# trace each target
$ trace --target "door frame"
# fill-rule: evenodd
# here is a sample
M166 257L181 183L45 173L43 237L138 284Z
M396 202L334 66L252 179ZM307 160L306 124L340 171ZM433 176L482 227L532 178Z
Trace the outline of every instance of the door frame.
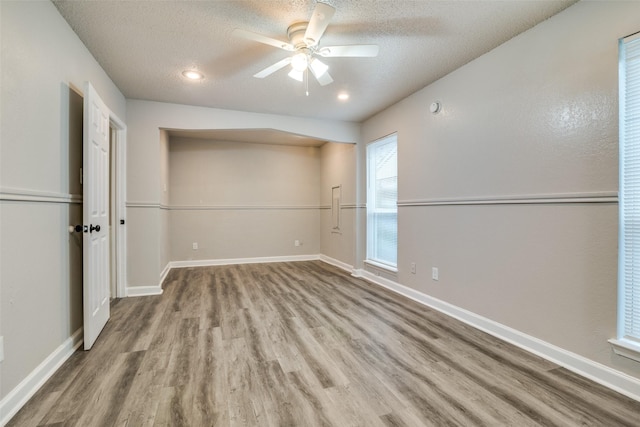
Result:
M115 161L115 208L116 216L114 225L116 230L115 233L116 257L115 261L116 265L116 298L121 298L126 297L126 279L127 275L126 254L126 171L126 139L127 129L126 124L111 112L109 119L110 125L114 130L115 138L113 142L115 145L115 155L113 161ZM121 220L125 221L124 225L120 224Z

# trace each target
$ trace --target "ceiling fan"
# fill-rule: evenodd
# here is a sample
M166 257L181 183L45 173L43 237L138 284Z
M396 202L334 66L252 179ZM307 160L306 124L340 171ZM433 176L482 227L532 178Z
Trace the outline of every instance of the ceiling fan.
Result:
M255 74L255 78L264 78L291 64L291 70L288 75L295 80L302 82L310 70L320 85L324 86L334 82L328 71L328 66L319 59L319 57L376 57L380 48L376 45L360 45L326 46L320 47L320 40L335 12L334 7L318 1L309 22L297 22L289 26L287 30L288 42L286 42L241 29L234 29L234 35L282 49L294 54L283 59Z

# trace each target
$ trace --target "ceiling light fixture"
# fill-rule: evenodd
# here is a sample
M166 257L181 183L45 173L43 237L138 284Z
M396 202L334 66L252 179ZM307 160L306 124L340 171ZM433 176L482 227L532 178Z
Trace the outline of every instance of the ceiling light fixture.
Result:
M303 82L304 74L304 70L298 70L294 68L288 73L288 76L295 80L300 81L298 82Z
M292 56L283 59L253 75L257 78L264 78L290 65L297 72L290 72L289 76L299 81L301 71L303 80L308 85L308 74L309 70L321 87L332 83L333 79L328 72L328 66L322 63L319 58L351 57L370 58L377 57L380 47L376 45L352 45L326 46L320 47L320 42L330 21L335 13L335 7L318 0L309 21L301 21L292 23L287 29L288 43L273 38L249 31L237 28L233 31L233 35L278 48L291 53Z
M327 72L329 67L318 59L317 58L313 58L310 63L309 66L311 69L315 77L318 78L322 76Z
M338 99L342 101L345 101L349 99L349 94L344 92L339 94L338 95Z
M183 76L191 80L200 80L204 79L204 75L201 73L195 70L186 70L182 72Z
M300 51L302 52L297 53L292 57L291 62L292 69L296 71L301 72L306 70L309 64L308 56L306 52Z
M291 69L287 76L293 79L306 84L305 92L306 96L309 96L309 88L308 73L311 72L321 85L327 84L333 81L327 72L329 67L318 59L313 57L310 49L305 48L300 50L290 58Z

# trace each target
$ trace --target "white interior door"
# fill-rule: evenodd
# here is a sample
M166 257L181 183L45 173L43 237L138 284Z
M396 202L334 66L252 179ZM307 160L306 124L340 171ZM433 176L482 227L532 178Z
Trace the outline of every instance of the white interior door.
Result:
M109 110L88 81L84 89L83 160L83 300L84 322L84 350L90 350L109 318L110 286L109 216Z

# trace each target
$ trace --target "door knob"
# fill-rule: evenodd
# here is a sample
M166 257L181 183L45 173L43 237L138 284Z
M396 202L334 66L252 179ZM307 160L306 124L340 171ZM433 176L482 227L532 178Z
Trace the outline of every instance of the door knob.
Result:
M76 226L70 225L69 227L69 231L70 233L77 232L82 232L83 228L82 225L74 225Z
M94 231L99 232L100 230L100 225L90 225L90 229L89 232L92 233Z

